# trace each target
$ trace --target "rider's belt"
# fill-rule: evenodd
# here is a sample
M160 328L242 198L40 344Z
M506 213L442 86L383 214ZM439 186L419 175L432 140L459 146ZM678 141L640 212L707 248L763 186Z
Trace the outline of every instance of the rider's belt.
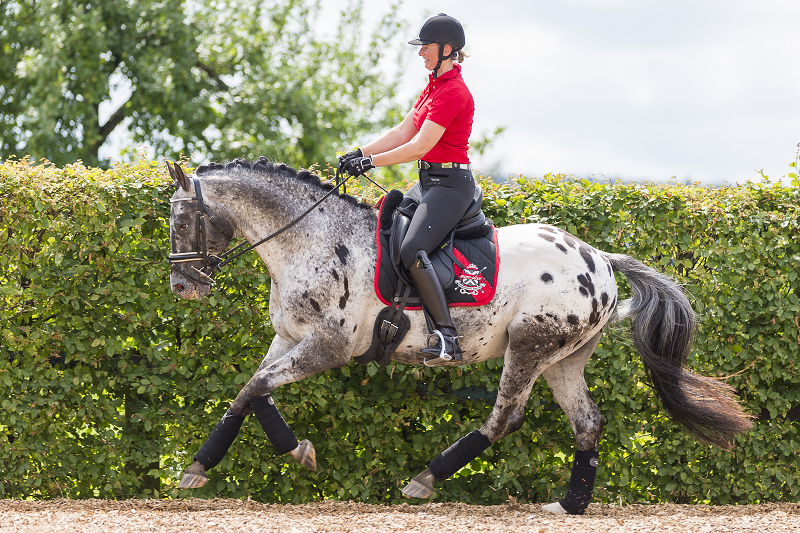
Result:
M427 162L422 160L418 160L418 170L441 169L447 169L452 168L466 170L471 170L470 166L469 164L455 163L437 163Z

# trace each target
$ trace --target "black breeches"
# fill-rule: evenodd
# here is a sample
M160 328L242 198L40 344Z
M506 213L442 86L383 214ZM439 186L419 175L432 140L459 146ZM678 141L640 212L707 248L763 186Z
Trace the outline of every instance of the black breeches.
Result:
M475 184L471 170L453 169L436 169L434 170L420 171L420 187L422 191L422 199L411 222L406 236L401 246L401 259L406 269L413 265L418 251L423 250L427 253L431 253L457 224L468 208L474 196Z

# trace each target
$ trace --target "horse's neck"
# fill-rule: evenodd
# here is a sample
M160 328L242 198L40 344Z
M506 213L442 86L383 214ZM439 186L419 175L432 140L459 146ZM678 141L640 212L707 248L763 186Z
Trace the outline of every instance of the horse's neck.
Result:
M326 193L323 189L272 177L259 177L219 183L215 189L216 196L231 220L237 238L242 238L254 244L295 221ZM334 248L336 240L346 239L370 231L369 216L365 215L366 210L356 209L332 195L294 226L275 238L259 246L257 250L273 277L279 278L285 270L307 265L309 256L325 251L325 247Z

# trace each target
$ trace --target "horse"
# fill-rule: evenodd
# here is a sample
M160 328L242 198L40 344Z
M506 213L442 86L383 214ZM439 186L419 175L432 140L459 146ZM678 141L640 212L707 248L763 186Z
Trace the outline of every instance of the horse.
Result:
M680 284L628 255L603 252L559 228L541 224L523 224L497 228L500 265L494 298L482 307L453 307L452 318L461 336L463 360L451 360L443 365L468 365L494 358L504 357L496 402L484 425L448 447L401 490L409 498L431 498L435 483L443 482L492 444L520 428L534 381L542 374L575 433L576 449L568 490L564 498L543 508L557 514L583 514L591 499L599 460L598 445L605 421L584 380L583 372L607 325L629 318L632 339L659 399L671 418L706 442L728 450L734 436L750 429L752 424L726 383L691 372L685 365L695 336L696 316ZM260 158L252 163L243 159L200 166L188 177L178 165L167 165L175 186L170 215L171 292L187 300L206 297L216 272L228 262L226 248L235 238L256 251L272 276L268 311L276 334L260 366L239 393L183 475L178 488L198 488L208 481L206 472L220 462L235 439L244 418L253 412L278 454L289 454L308 469L316 470L316 455L310 440L299 441L281 415L270 394L279 387L344 365L370 348L376 331L372 324L385 305L376 295L372 277L376 269L378 216L372 207L357 201L310 172ZM397 362L420 366L428 332L422 312L408 311L409 332L391 356ZM634 296L619 302L614 272L625 275Z

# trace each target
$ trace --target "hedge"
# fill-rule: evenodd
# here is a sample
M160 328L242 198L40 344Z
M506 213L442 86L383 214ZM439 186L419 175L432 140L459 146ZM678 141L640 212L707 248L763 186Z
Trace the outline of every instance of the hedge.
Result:
M0 497L27 498L229 497L295 503L331 498L372 502L404 502L399 489L448 444L480 426L490 411L503 360L449 369L351 364L279 390L273 395L296 434L315 443L319 468L315 474L274 453L257 422L248 418L225 460L211 472L208 486L191 492L176 491L178 477L265 353L272 337L267 305L271 278L253 253L232 264L206 301L186 303L171 294L168 284L168 199L172 191L162 164L144 161L103 171L78 164L63 167L10 160L0 167ZM735 387L748 411L757 417L755 430L738 438L736 450L728 453L699 443L666 418L647 383L644 371L622 326L608 330L586 370L587 382L606 419L595 498L604 502L750 503L799 500L798 455L800 306L797 291L799 188L763 182L717 188L671 183L599 183L550 175L537 180L521 178L501 185L484 179L486 213L499 225L523 222L545 222L559 226L602 250L628 253L684 282L702 322L690 364L697 372L721 378ZM496 444L439 488L434 500L496 505L511 498L527 502L550 502L563 496L575 443L567 421L542 379L535 384L522 429ZM374 199L374 190L354 190ZM630 289L620 277L622 295Z

